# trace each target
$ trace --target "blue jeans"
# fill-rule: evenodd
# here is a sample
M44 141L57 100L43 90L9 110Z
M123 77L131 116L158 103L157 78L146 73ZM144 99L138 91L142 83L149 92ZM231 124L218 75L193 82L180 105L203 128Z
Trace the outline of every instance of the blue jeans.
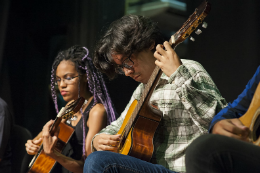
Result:
M89 155L85 161L84 169L84 173L176 173L173 171L171 171L167 169L161 165L157 164L153 164L133 157L126 155L115 153L108 151L97 151Z

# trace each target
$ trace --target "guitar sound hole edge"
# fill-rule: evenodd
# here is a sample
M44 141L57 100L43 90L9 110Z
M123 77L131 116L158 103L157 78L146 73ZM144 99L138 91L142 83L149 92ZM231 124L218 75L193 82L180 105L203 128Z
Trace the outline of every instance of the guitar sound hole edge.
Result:
M252 133L252 138L254 143L259 137L260 135L260 118L259 113L258 113L256 121L255 121Z

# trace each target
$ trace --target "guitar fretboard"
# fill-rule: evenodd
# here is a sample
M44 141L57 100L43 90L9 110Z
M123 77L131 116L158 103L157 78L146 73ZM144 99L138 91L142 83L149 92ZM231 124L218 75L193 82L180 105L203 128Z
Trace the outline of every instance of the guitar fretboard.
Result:
M149 92L152 92L151 89L153 86L157 84L157 82L160 78L162 73L161 69L157 66L156 66L146 85L138 103L134 110L132 115L129 120L126 126L125 127L124 131L123 138L126 138L129 132L132 127L134 122L136 119L141 108L143 104L146 100L148 95L149 95Z

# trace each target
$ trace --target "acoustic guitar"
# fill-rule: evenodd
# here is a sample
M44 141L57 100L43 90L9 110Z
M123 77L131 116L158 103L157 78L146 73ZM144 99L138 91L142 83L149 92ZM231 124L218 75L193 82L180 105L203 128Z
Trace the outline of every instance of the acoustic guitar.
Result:
M60 132L59 132L57 144L56 143L55 150L56 150L61 153L63 150L66 144L69 140L74 132L74 129L66 124L61 122L62 119L68 119L78 112L82 106L85 100L82 96L76 100L62 108L55 119L53 124L50 129L50 134L53 136L59 125L60 129ZM49 173L52 169L54 166L56 162L56 160L55 160L44 153L43 148L43 144L41 144L40 148L36 155L34 156L29 165L28 172L29 173Z
M253 98L250 104L249 108L245 114L241 117L239 119L242 123L250 129L249 140L252 143L256 145L260 146L260 115L260 83L259 83L256 90Z
M153 143L153 139L154 135L163 115L157 108L149 103L150 98L162 73L161 69L157 65L147 83L145 88L139 101L134 100L129 109L124 120L122 125L117 134L121 134L121 138L119 142L118 153L135 157L145 161L150 161L154 150ZM202 23L204 19L208 14L210 10L210 4L205 0L195 11L175 34L171 36L171 38L169 42L173 49L191 35L192 32ZM197 34L201 33L201 30L196 30ZM206 22L201 26L206 28Z

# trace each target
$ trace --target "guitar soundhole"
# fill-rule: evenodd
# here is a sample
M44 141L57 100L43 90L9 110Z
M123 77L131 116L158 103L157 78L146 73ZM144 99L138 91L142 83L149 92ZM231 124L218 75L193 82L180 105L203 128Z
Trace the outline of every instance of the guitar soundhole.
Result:
M260 134L260 117L259 114L255 122L253 129L252 135L253 141L255 141L259 138Z

